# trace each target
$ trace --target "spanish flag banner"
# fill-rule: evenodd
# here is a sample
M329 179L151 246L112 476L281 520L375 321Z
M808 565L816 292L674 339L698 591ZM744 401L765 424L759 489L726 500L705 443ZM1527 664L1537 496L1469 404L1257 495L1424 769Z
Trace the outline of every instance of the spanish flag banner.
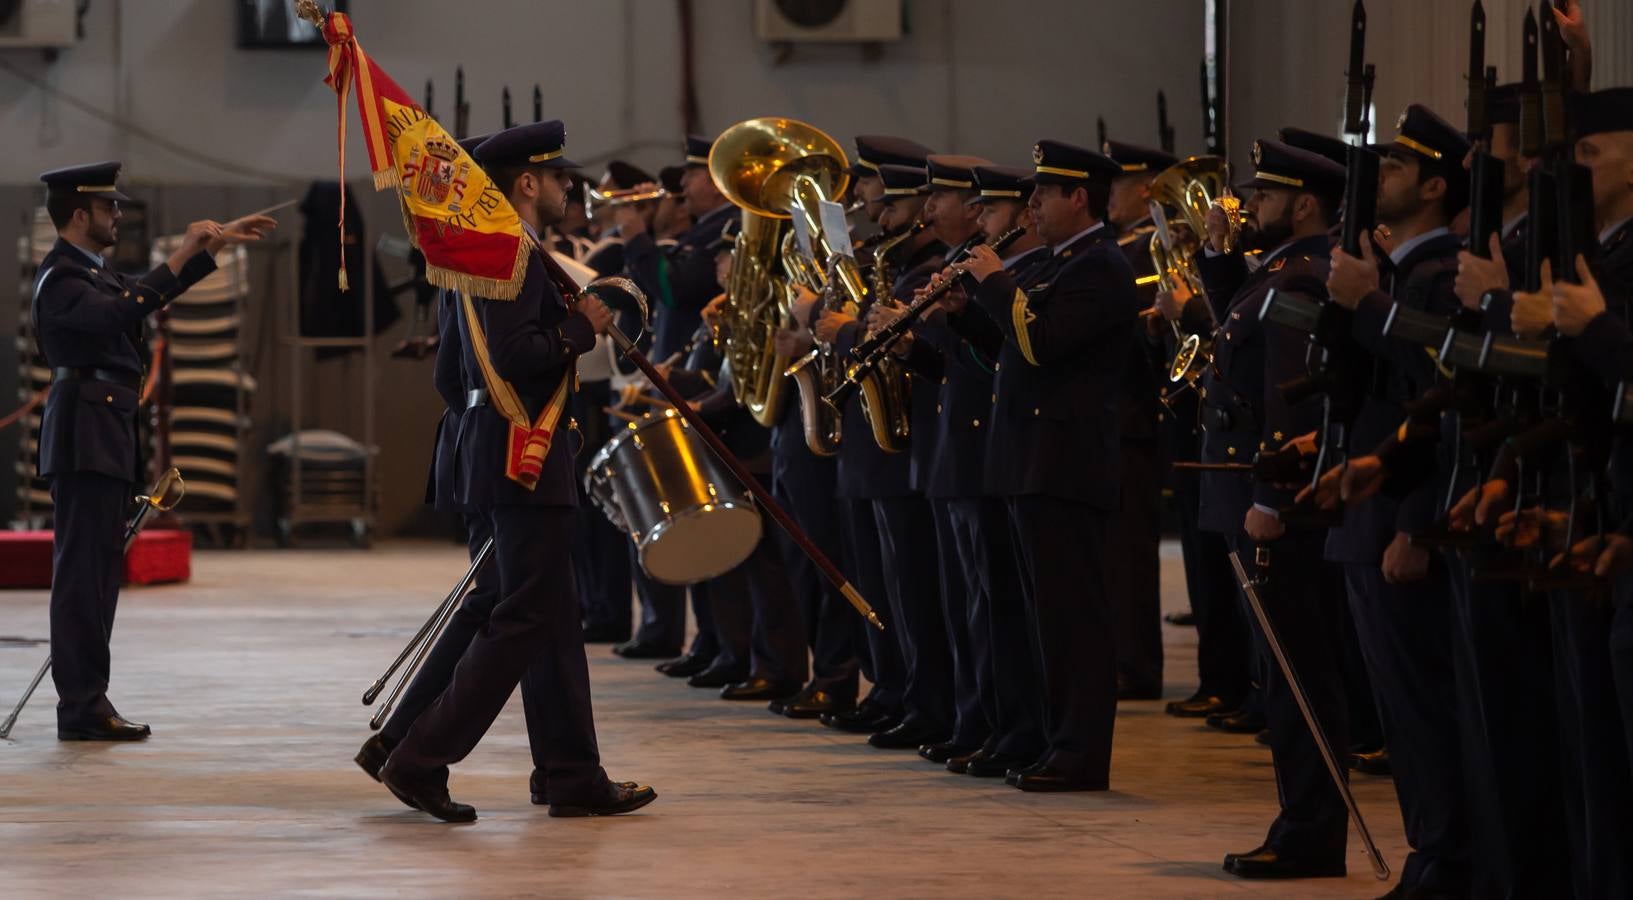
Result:
M455 140L366 55L355 36L349 17L341 12L321 16L321 30L329 47L327 83L338 95L340 178L344 182L347 129L346 100L354 85L375 189L395 188L402 204L407 233L427 261L427 279L434 285L490 299L511 300L520 292L532 246L517 214L484 171L459 146ZM347 288L344 268L340 272L341 289Z

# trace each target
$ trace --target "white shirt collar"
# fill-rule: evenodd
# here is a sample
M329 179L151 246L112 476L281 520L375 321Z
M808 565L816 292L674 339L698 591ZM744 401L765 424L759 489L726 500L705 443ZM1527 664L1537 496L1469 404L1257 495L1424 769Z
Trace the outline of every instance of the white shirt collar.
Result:
M1052 248L1052 252L1057 255L1089 235L1106 226L1104 222L1100 222L1078 233L1062 243Z
M1449 233L1449 228L1441 227L1423 233L1397 246L1390 254L1391 261L1398 265L1416 248L1426 242L1435 238Z
M104 257L83 248L71 242L65 241L67 243L82 255L88 259L96 268L105 268L105 263Z
M1633 221L1633 217L1628 217L1612 224L1601 232L1598 239L1600 244L1607 243L1613 235L1630 221Z

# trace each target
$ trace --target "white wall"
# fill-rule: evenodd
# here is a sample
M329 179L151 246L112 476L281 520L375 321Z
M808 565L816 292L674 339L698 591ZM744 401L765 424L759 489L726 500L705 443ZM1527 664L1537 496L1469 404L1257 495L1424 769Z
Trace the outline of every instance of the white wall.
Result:
M768 47L754 38L750 0L696 0L697 92L705 129L719 129L745 117L773 114L807 119L849 144L852 135L869 131L909 135L947 152L979 153L1004 162L1025 163L1035 138L1047 136L1093 144L1095 115L1105 115L1112 137L1156 144L1155 90L1165 87L1182 149L1200 141L1196 68L1201 52L1201 0L1143 0L1139 3L1044 0L1006 6L972 0L906 0L910 35L868 62L856 47L803 47L789 63L777 67ZM93 0L85 40L49 65L35 53L7 53L4 60L119 119L232 165L223 169L180 156L0 72L0 131L8 135L6 154L0 154L0 183L25 183L50 166L106 158L122 158L133 180L219 184L267 178L303 180L334 175L335 99L324 84L321 52L237 50L232 0ZM363 47L417 99L428 76L436 80L436 110L450 125L454 66L464 64L475 132L500 125L499 89L509 83L517 120L530 118L532 85L545 85L546 115L567 120L571 154L591 161L616 151L653 167L674 159L681 129L676 6L668 0L435 0L353 0L352 15ZM364 157L350 109L350 171L361 173Z

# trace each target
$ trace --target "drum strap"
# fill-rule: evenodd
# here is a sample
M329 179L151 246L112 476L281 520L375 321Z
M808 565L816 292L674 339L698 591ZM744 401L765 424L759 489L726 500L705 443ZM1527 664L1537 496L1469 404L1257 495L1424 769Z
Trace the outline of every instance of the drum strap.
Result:
M555 429L568 404L569 388L575 378L572 363L536 420L529 417L526 407L512 384L499 377L492 363L484 333L472 299L468 293L460 292L467 339L486 383L489 405L507 420L509 427L504 475L530 491L534 489L540 477L543 464L550 451Z

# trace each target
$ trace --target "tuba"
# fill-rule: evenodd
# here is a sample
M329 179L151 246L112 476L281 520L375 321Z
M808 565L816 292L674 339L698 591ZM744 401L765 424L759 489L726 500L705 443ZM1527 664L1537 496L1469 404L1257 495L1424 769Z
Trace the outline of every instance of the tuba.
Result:
M1162 291L1174 292L1182 287L1191 294L1203 294L1205 289L1195 259L1206 233L1206 217L1211 207L1218 206L1225 211L1229 225L1226 241L1227 252L1233 247L1240 228L1239 201L1229 193L1229 163L1217 156L1189 157L1159 173L1151 184L1151 209L1156 229L1150 243L1150 252ZM1170 382L1193 382L1200 373L1198 364L1212 358L1201 335L1183 333L1176 321L1171 323L1176 343L1175 353L1169 367ZM1180 222L1169 221L1164 207L1178 211Z
M805 178L834 197L848 184L847 161L843 150L832 138L812 126L790 119L769 117L749 120L730 127L716 139L709 156L710 176L723 195L742 211L742 226L734 246L720 328L724 356L729 365L735 395L759 424L769 428L779 420L786 397L787 357L777 354L774 341L776 330L786 324L788 283L777 274L783 221L789 219L795 179Z

